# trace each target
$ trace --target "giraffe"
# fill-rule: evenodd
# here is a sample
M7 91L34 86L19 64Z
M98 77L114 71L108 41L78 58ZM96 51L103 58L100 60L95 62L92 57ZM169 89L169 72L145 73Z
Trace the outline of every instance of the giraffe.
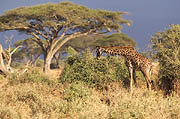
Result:
M122 47L124 46L118 47L110 47L96 46L97 59L98 58L102 55L103 51L104 52L111 55L119 55L124 57L125 59L125 65L127 66L129 74L130 82L130 89L132 92L133 82L134 80L134 83L137 87L136 80L136 75L135 71L141 71L145 78L147 85L147 87L150 91L152 87L152 82L151 78L153 72L156 76L158 73L158 68L157 68L159 64L160 63L156 62L158 63L150 61L149 59L144 56L140 54L132 47Z

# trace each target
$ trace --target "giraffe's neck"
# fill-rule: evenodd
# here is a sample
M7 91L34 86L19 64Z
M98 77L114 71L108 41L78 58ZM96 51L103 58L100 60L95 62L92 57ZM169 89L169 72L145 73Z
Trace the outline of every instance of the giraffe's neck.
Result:
M136 52L136 50L132 47L101 47L104 53L105 51L107 54L116 55L121 55L126 57L127 56L133 55L131 54Z

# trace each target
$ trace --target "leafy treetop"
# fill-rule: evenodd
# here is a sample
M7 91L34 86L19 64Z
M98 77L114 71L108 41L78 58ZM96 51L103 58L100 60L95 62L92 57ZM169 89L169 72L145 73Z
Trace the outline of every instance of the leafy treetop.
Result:
M46 4L29 7L22 7L7 11L6 13L1 16L0 17L0 30L9 30L14 29L22 31L26 31L39 30L47 33L48 35L48 31L55 30L55 31L60 29L57 28L62 28L63 26L70 27L71 27L71 32L74 30L81 30L86 31L93 28L99 28L96 30L103 30L109 27L110 29L117 30L122 27L119 24L128 23L130 22L126 20L123 20L121 15L126 13L120 12L112 12L104 10L96 10L90 9L86 7L74 4L70 2L62 2L58 4Z

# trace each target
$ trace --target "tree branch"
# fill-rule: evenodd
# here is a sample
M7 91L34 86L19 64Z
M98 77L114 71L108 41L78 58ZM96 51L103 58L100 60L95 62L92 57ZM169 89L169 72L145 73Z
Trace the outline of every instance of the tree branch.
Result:
M24 47L20 45L21 46L16 47L10 54L11 55L15 53L19 48Z
M52 48L54 48L61 39L65 36L66 32L69 28L65 28L63 32L60 37L56 40L53 41L55 42L52 42Z
M36 39L32 39L42 48L43 52L46 52L46 50L43 43L39 37L39 35L38 37L35 33L31 32L31 36L32 34L35 38Z
M47 40L48 40L48 36L35 29L34 31L38 34L45 38Z
M10 68L11 63L12 59L12 55L16 52L16 50L24 46L19 46L17 47L11 52L10 50L11 48L9 46L9 50L7 55L8 55L7 67Z
M55 28L54 27L55 31L55 32L52 38L53 39L57 38L58 36L58 34L63 27L64 26L58 26L60 27L56 26L59 27L57 29Z
M91 33L97 29L92 29L88 32L82 33L81 32L77 32L71 35L66 38L55 48L53 50L54 53L58 51L66 42L74 38L87 35Z
M25 30L29 30L30 28L21 24L16 24L16 26L4 26L6 25L1 26L0 31L0 32L4 31L13 30L17 30L21 31Z
M3 56L3 51L4 53L1 43L0 46L0 71L2 71L6 76L9 72L7 69L7 68L4 63Z

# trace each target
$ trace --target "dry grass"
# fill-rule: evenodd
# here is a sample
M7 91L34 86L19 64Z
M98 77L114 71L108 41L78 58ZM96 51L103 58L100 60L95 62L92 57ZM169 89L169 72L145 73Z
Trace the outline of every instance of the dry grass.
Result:
M174 95L164 97L161 92L151 91L146 90L144 86L144 82L138 79L139 88L135 88L131 94L127 89L123 87L123 82L118 82L114 81L106 83L102 85L98 89L98 85L94 86L94 87L86 82L81 81L65 82L62 83L58 82L57 78L60 71L54 70L47 75L43 74L40 69L36 68L32 68L25 73L20 75L13 74L6 78L0 78L0 119L155 119L180 119L180 96Z
M152 91L145 90L141 88L135 89L131 94L127 89L123 88L121 83L116 82L112 82L107 84L100 90L94 87L90 87L83 82L65 83L64 84L51 81L52 82L41 80L40 80L42 76L35 73L33 76L41 81L38 81L34 79L26 77L26 78L21 77L21 79L1 80L1 84L4 82L0 89L0 119L95 119L155 119L180 119L180 97L173 95L166 97L164 97L161 93ZM23 79L23 81L19 80Z

